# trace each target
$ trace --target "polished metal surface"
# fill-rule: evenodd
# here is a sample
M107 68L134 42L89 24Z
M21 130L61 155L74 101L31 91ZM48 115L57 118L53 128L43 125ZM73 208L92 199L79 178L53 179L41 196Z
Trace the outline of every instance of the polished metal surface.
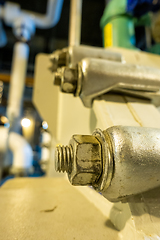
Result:
M79 135L75 135L72 137L68 147L58 147L56 151L56 171L67 171L70 182L74 185L91 185L106 198L113 202L123 200L129 197L155 188L160 186L160 147L159 149L160 141L160 129L137 127L132 127L114 126L102 132L100 129L95 130L92 136Z

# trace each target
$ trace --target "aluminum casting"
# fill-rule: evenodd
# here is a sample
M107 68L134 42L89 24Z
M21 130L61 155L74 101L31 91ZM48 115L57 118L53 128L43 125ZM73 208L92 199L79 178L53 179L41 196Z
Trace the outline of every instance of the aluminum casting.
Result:
M80 96L84 105L85 106L90 108L92 105L93 99L110 91L119 92L126 95L126 94L140 97L150 99L154 98L155 96L160 100L160 70L158 69L144 66L140 66L128 64L123 64L118 62L103 60L105 59L86 58L81 61L76 68L70 68L78 73L73 75L78 77L73 79L75 84L76 81L76 90L75 87L72 93L76 96ZM64 74L65 70L61 71L60 77L61 81L59 81L60 85L63 90L63 82ZM67 71L69 71L70 67L66 67Z
M57 50L53 52L50 56L50 59L52 63L52 65L50 69L51 70L54 72L57 71L58 68L63 66L74 67L83 59L87 57L104 59L108 60L113 61L123 62L125 60L121 57L123 56L119 53L113 52L111 50L107 50L103 48L98 47L94 47L82 45L78 46L70 46L61 50Z
M137 127L131 127L115 126L103 131L96 129L92 136L78 135L73 136L68 146L57 147L56 154L56 171L67 171L70 182L74 185L92 185L97 191L102 193L104 197L113 202L123 200L129 197L155 188L160 186L160 147L159 149L160 141L160 129Z

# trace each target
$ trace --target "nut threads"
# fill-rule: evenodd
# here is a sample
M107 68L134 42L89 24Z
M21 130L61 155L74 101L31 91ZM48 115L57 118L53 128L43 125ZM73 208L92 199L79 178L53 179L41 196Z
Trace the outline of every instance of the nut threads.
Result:
M60 171L64 172L66 171L67 173L70 172L72 160L72 149L71 145L67 146L59 146L56 148L55 157L55 167L56 171L62 172Z

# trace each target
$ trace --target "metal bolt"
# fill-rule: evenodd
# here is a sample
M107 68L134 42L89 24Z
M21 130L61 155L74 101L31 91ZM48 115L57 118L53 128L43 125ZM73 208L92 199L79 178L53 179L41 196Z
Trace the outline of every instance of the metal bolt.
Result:
M97 138L93 136L85 135L74 135L71 139L69 145L65 147L63 146L58 146L56 150L55 157L55 167L56 171L58 171L67 172L70 182L74 185L90 185L95 183L99 178L101 174L102 170L101 144Z
M77 83L78 73L77 69L66 67L62 67L61 69L60 67L54 75L54 85L62 86L61 87L61 91L67 93L75 93L77 87Z
M55 157L56 161L55 162L55 167L56 171L62 172L60 171L65 172L66 170L67 174L70 170L71 164L73 157L72 149L71 145L69 146L59 146L56 148Z

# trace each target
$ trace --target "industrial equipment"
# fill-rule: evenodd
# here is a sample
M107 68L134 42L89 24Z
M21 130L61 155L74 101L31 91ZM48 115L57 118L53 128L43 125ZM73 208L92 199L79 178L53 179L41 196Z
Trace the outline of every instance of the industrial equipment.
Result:
M95 130L92 136L88 135L73 135L68 146L57 147L56 152L56 160L55 165L57 171L67 171L70 183L76 186L80 185L81 186L89 185L95 187L93 188L102 193L104 197L113 202L121 201L135 195L151 190L160 186L159 181L160 181L159 177L160 155L159 151L160 131L159 129L150 128L134 127L115 126L103 131L99 129Z
M136 32L135 28L138 17L135 13L139 7L138 2L131 10L128 4L133 1L125 1L113 0L107 1L106 9L101 20L101 25L105 49L100 47L81 45L82 0L71 0L69 46L55 51L50 54L41 53L36 57L33 101L44 122L42 143L43 151L41 163L47 176L39 179L19 178L6 183L0 190L0 210L3 220L0 224L0 239L69 239L95 240L99 239L122 240L160 240L160 179L159 175L160 167L160 114L159 110L160 102L160 56L148 52L149 48L144 52L140 51L136 42ZM25 42L17 44L28 51ZM39 26L42 15L34 24ZM140 16L148 13L148 7ZM25 67L28 54L24 54L25 60ZM152 4L159 6L159 0ZM145 20L152 19L147 14ZM70 183L67 181L65 171L67 173ZM144 20L143 28L148 26ZM19 10L15 7L15 12L19 14ZM51 17L50 7L48 8L49 16ZM32 14L28 16L33 21ZM45 125L49 132L45 132ZM26 13L22 11L23 18Z
M22 10L18 4L7 2L0 6L0 18L4 21L6 25L13 27L13 33L17 40L14 47L11 75L11 80L9 92L8 103L6 114L8 118L9 122L9 131L6 129L2 130L3 139L2 142L6 140L6 143L0 143L6 146L3 148L3 152L7 152L9 147L12 151L14 156L11 171L11 173L17 175L17 174L22 175L32 171L32 167L33 155L31 147L27 142L20 134L20 127L21 129L20 121L22 109L22 104L25 85L25 81L27 69L28 60L29 56L29 47L28 43L31 39L35 32L36 27L44 29L53 27L58 21L60 17L63 1L48 0L47 6L47 10L46 15L40 15L36 13ZM9 136L11 132L12 137Z
M133 96L137 96L151 99L155 94L157 98L159 94L160 81L159 77L160 73L159 69L149 68L149 67L126 64L99 59L89 58L85 58L74 68L62 67L55 75L55 85L60 85L61 91L68 93L72 93L76 96L80 96L85 107L91 107L93 99L108 92L113 91L117 91L124 94L128 94Z

